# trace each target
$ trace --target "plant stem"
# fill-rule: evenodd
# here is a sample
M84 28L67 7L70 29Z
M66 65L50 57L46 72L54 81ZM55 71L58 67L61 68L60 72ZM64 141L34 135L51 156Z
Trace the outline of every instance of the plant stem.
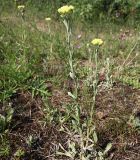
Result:
M91 108L91 112L90 110L91 115L90 116L92 122L95 105L95 103L97 92L98 78L98 48L96 48L95 51L95 81L94 79L92 84L93 86L93 102ZM92 67L92 69L92 75L94 72Z
M77 78L76 78L74 69L73 64L73 47L71 43L71 34L70 21L68 19L64 19L63 22L66 28L67 37L67 41L69 54L69 61L70 71L73 76L74 83L75 87L75 96L77 100L78 92L78 87Z

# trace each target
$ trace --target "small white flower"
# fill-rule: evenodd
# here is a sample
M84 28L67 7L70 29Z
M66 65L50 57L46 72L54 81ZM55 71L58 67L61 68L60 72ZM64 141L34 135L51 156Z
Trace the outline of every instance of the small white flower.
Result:
M51 19L52 18L48 17L44 19L47 21L51 21Z

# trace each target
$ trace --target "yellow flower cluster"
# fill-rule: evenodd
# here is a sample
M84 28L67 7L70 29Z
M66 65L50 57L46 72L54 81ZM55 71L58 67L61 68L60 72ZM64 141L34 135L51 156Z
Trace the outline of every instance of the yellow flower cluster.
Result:
M69 12L74 10L74 6L70 5L65 5L67 6L62 6L62 7L58 9L58 12L62 15L69 13Z
M98 45L99 46L103 44L103 40L101 39L95 38L97 39L94 39L90 42L94 45Z
M44 19L47 21L51 21L51 19L52 18L48 17Z
M20 10L25 8L25 6L23 5L19 5L17 8Z

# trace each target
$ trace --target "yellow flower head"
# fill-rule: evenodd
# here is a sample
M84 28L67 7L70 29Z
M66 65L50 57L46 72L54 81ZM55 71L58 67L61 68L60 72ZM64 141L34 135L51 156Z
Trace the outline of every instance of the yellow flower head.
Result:
M52 18L48 17L44 19L47 21L51 21L51 19Z
M101 39L95 38L97 39L94 39L90 42L94 45L98 45L99 46L103 44L103 40Z
M69 13L69 12L74 10L74 6L70 5L68 6L67 4L66 6L62 6L62 7L58 9L58 12L62 15Z
M17 8L20 10L25 8L25 6L23 5L19 5Z

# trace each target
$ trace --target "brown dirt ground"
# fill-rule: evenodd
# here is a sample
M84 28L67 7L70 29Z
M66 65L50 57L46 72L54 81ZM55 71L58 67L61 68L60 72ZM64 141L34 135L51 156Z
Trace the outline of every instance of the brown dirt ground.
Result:
M130 116L133 114L140 117L140 90L124 85L120 83L115 83L112 89L102 91L98 94L96 102L96 126L99 139L98 145L102 148L105 148L106 144L110 141L113 145L113 147L109 153L108 159L117 160L140 160L140 138L139 133L129 122ZM25 156L21 159L26 160L47 160L67 159L65 158L56 158L54 153L59 143L65 146L68 139L67 135L59 131L57 124L46 125L45 128L41 122L44 117L44 114L42 110L43 106L42 100L38 97L32 98L31 93L27 92L20 91L11 97L11 104L14 109L14 113L12 121L10 127L10 134L9 132L8 137L10 144L11 150L9 158L5 158L1 157L2 160L11 160L16 150L20 148L25 151ZM66 103L70 103L70 99L63 91L59 90L52 90L52 95L49 100L52 106L59 107ZM31 134L33 137L33 142L31 146L26 143L27 139Z

